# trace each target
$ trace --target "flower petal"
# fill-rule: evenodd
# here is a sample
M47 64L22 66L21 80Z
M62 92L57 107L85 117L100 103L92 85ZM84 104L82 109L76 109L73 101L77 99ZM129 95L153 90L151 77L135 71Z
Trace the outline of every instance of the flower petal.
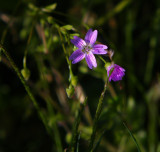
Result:
M124 71L125 73L125 69L124 69L118 65L116 64L114 64L112 65L107 68L107 72L109 79L109 81L113 80L114 81L118 81L123 79L121 78L125 75ZM113 71L110 71L111 70Z
M96 44L92 47L95 49L107 49L108 47L106 45L100 44Z
M93 33L91 28L87 33L85 37L85 41L90 44L92 45L96 42L98 31L96 30L93 31Z
M74 51L69 58L69 60L73 60L79 56L80 56L84 54L81 49L78 49Z
M80 55L73 59L72 64L76 64L76 63L81 61L81 60L85 58L85 54L84 53Z
M92 35L92 29L89 29L88 32L87 32L84 40L88 43L90 43L90 39Z
M86 45L86 42L82 39L76 36L74 36L74 39L71 39L71 43L72 43L77 47L81 49L82 47Z
M111 75L110 70L113 69L115 64L111 64L111 65L107 67L107 74L109 78L111 78L111 76L109 75ZM110 76L110 77L109 77L109 76Z
M91 53L96 54L107 54L107 51L103 49L99 50L101 49L95 49L91 51L93 52Z
M96 41L98 33L97 29L96 31L95 29L92 33L92 34L90 38L90 44L93 45Z
M89 68L92 69L92 67L97 67L97 64L96 59L92 52L89 52L88 55L87 53L85 58Z

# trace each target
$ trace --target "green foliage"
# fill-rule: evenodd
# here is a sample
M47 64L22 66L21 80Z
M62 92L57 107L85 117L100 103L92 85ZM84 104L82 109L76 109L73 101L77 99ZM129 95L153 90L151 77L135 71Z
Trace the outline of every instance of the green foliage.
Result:
M148 152L159 152L160 148L159 135L160 121L159 113L160 87L160 65L159 61L160 53L159 49L160 31L160 1L145 1L141 0L137 1L130 0L114 1L99 0L89 1L59 1L55 2L38 0L23 0L15 1L8 0L0 2L0 31L1 35L0 42L0 124L0 151L26 151L53 152L88 151L90 146L90 151L103 152L133 152L137 151ZM72 52L77 49L70 41L75 35L84 38L86 31L91 28L99 30L97 43L101 42L108 45L109 49L113 49L115 53L113 57L115 63L122 66L126 70L126 74L121 82L110 82L103 92L104 82L107 82L107 74L106 69L110 62L110 58L106 55L99 58L96 56L98 67L90 71L85 60L73 65L69 59ZM123 126L123 122L128 125Z
M42 7L42 11L49 13L51 13L54 9L55 11L55 9L57 5L56 3L49 5L43 8Z
M21 70L21 72L23 76L25 79L26 80L28 80L30 76L30 72L29 69L25 68Z

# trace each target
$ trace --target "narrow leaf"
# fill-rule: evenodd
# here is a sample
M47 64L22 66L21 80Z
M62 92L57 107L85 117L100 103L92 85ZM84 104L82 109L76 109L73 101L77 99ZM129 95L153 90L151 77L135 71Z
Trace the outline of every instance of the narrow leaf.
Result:
M123 124L126 128L132 138L136 145L138 152L142 152L141 151L136 139L132 133L123 121Z
M50 5L49 5L44 8L42 8L42 11L49 13L51 12L56 8L57 4L55 3Z
M104 130L101 134L96 144L95 145L94 149L92 150L95 151L96 151L101 141L102 137L103 137L106 130Z

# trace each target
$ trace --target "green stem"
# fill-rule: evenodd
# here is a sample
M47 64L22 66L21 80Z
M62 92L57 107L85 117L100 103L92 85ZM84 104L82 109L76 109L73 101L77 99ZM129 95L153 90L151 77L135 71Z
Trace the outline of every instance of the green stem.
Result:
M51 138L54 138L57 149L57 152L63 152L63 150L61 140L59 131L57 125L57 121L54 121L51 127L53 129L54 133L54 137ZM52 107L51 103L51 99L52 98L48 97L44 100L46 100L47 104L48 111L50 116L52 117L56 117L54 110ZM50 134L53 135L53 132Z
M28 67L26 65L27 56L28 46L31 40L32 35L33 33L33 29L36 22L36 19L37 15L36 15L32 24L31 28L27 42L27 44L26 48L24 52L23 66L24 68Z
M126 128L132 138L136 145L138 152L142 152L141 151L136 139L132 133L126 125L124 122L123 124Z
M48 123L46 119L44 114L41 111L37 101L36 100L29 87L26 83L26 82L24 78L20 72L18 68L8 53L0 44L0 51L2 51L5 55L9 61L12 67L21 81L25 89L34 105L44 125L47 131L51 136L52 137L53 132L51 131L53 130L48 127ZM62 150L63 152L61 143L60 139L60 136L58 132L58 128L57 128L56 124L54 124L53 128L55 131L55 137L54 139L57 146L57 148L58 152L62 152Z
M97 56L106 64L107 63L101 56Z
M18 8L22 2L22 0L19 0L19 1L14 9L12 13L12 16L9 21L7 25L2 34L1 40L1 44L3 44L8 31L10 24L13 20L13 16L14 16Z
M33 104L35 107L41 119L47 130L48 131L49 129L45 118L42 112L41 111L37 101L36 100L27 84L26 83L25 79L24 78L20 72L18 68L8 53L0 44L0 52L1 50L9 61L12 67L16 73L18 77L22 83L31 100L33 103Z
M71 67L71 63L68 57L67 56L67 52L65 48L65 44L64 46L62 35L60 31L60 27L57 25L58 32L62 43L62 47L66 58L67 63L68 63L70 74L70 76L73 76L73 73Z
M63 152L63 147L61 141L61 137L58 129L57 122L59 120L55 119L55 122L54 120L51 126L50 123L50 118L53 117L51 118L55 117L56 119L56 115L54 111L54 108L58 110L60 110L62 109L58 106L57 105L55 101L53 101L49 93L48 94L49 90L49 87L47 81L46 79L46 81L42 81L43 87L43 88L46 92L44 96L43 93L40 92L40 96L46 101L47 105L48 113L46 117L46 118L48 121L49 129L50 127L49 133L51 137L55 143L57 150L57 152ZM43 58L42 60L41 56L36 56L37 65L40 73L41 74L43 78L42 80L45 80L44 74L42 69L40 68L43 67L44 67ZM40 59L40 63L39 61Z
M103 90L99 99L98 105L95 116L93 124L93 129L92 134L90 140L89 148L89 152L93 152L93 148L94 150L93 146L95 139L97 128L99 118L102 111L103 100L107 87L108 82L106 82L104 86L104 90Z
M71 152L74 152L77 146L77 144L76 144L78 140L78 129L81 119L82 114L87 101L87 97L84 102L85 103L81 103L80 106L80 108L78 112L77 116L75 120L75 123L73 124L75 124L73 128L72 138L71 147Z

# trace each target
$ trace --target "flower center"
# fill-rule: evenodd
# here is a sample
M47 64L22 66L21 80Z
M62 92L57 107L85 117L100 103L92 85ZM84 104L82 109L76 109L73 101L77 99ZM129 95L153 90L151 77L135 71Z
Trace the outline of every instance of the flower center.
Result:
M88 44L87 44L83 47L82 51L85 53L89 53L92 49L92 47Z

